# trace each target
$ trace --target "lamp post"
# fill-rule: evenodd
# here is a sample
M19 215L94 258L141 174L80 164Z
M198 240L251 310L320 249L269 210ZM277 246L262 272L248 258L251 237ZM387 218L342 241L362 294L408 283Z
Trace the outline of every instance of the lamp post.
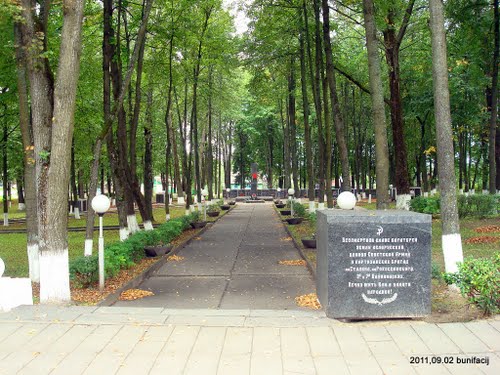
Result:
M295 215L294 214L293 205L293 195L295 194L295 190L293 188L289 188L288 191L288 195L290 202L291 212L291 216Z
M279 186L277 189L277 198L279 201L281 197L279 196L281 196L280 192L281 194L281 189Z
M227 192L226 198L229 202L230 194L230 190L232 190L228 187L227 189L226 187L226 194Z
M100 194L94 197L91 203L93 210L98 214L99 218L99 227L98 250L99 279L99 290L102 292L104 288L104 249L103 226L103 216L108 210L110 206L110 202L109 198L105 195Z
M204 206L203 204L204 210L204 221L206 221L206 197L208 196L208 192L206 188L205 188L203 189L202 189L201 193L204 198Z

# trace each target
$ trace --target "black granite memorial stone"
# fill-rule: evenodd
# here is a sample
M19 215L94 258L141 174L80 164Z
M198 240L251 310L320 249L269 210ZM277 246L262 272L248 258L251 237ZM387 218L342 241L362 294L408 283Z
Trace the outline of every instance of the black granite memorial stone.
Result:
M403 318L420 317L430 314L431 306L430 296L431 292L431 216L407 211L367 211L345 210L318 211L317 222L317 294L327 316L332 318L363 319Z

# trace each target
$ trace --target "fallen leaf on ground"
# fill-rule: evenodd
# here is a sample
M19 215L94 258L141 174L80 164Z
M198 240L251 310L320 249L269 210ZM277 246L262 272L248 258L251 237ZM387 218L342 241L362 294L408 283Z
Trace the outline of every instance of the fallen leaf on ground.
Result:
M292 241L292 238L290 237L282 237L281 239L280 237L280 241L285 242Z
M299 296L295 298L295 302L296 302L298 306L303 307L319 310L317 309L321 309L321 305L317 297L316 293L309 293L311 294L303 295Z
M282 260L277 263L281 265L294 266L306 266L306 264L307 264L305 260Z
M199 241L203 238L199 237L195 237L194 239L195 241Z
M129 301L138 299L143 298L148 296L152 296L155 294L153 293L154 292L137 289L130 289L121 293L119 300L125 301Z
M488 226L484 226L473 229L478 233L500 233L500 225L490 225Z
M486 236L482 236L480 237L473 237L466 240L465 241L466 244L486 244L500 242L500 237Z
M167 261L180 261L184 260L184 257L176 255L172 255L167 258Z

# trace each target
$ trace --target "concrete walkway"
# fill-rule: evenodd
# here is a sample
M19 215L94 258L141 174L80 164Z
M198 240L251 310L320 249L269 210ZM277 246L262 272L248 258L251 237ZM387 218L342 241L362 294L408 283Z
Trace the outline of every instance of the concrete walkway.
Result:
M288 236L279 217L270 203L248 204L240 203L230 212L219 220L214 225L177 253L184 260L177 262L168 262L151 277L143 282L138 288L154 292L155 296L133 301L117 301L116 306L183 308L243 309L301 309L295 305L295 297L315 292L315 283L307 268L303 266L278 265L279 260L301 260L300 254Z
M183 309L104 307L64 307L21 307L9 313L0 314L0 374L58 375L99 374L197 375L226 374L230 375L321 374L329 375L436 374L500 374L500 319L466 323L432 324L415 321L363 322L348 324L326 318L322 312L300 311ZM489 363L463 364L464 360L484 361Z

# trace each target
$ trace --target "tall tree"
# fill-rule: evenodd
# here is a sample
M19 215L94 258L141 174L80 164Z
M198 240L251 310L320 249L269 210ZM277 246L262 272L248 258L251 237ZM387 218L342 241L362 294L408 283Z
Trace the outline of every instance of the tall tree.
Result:
M389 198L388 194L389 186L389 157L387 137L387 130L384 104L383 89L379 56L378 51L378 44L376 31L373 0L363 0L363 10L365 23L366 37L366 46L368 53L368 60L370 84L372 107L372 115L375 133L376 171L377 209L384 209L388 208Z
M322 0L323 26L323 34L326 63L326 73L330 95L330 102L334 118L337 145L338 145L342 174L342 189L346 191L351 191L351 176L347 143L345 133L345 129L344 120L340 108L336 84L336 75L333 61L332 48L330 33L330 21L328 0ZM327 157L327 172L330 173L331 169L331 157ZM329 201L331 200L331 189L329 188L326 193L330 192ZM327 146L327 155L332 154ZM327 185L330 186L331 182L327 178Z
M69 179L71 145L76 97L76 89L79 71L79 63L84 0L63 0L63 23L56 79L53 81L46 55L47 47L47 26L49 18L49 1L43 2L38 8L31 0L22 0L22 14L26 28L23 37L27 46L27 58L31 92L35 154L37 169L37 179L39 231L40 271L40 302L65 302L70 300L67 231L67 203Z
M499 1L497 0L493 0L494 16L494 45L493 66L491 92L491 109L489 129L489 190L490 194L496 194L497 190L496 177L497 168L496 163L496 136L497 128L498 106L498 83L499 63L500 41L500 32Z
M406 196L406 201L409 201L410 186L409 180L407 154L407 148L404 135L403 107L402 103L401 92L400 55L401 44L406 33L413 10L415 0L409 0L400 26L398 31L396 24L397 6L394 0L390 0L386 18L387 25L383 32L384 36L384 45L389 74L390 101L391 119L394 151L395 173L395 185L398 195ZM399 208L404 208L407 204L404 202L398 202Z
M453 137L451 121L448 79L447 50L444 23L443 0L429 0L430 10L430 25L432 37L433 80L434 94L434 105L436 129L439 185L441 196L442 244L446 272L456 272L458 268L457 263L463 261L462 247L456 195L456 181L454 160Z

